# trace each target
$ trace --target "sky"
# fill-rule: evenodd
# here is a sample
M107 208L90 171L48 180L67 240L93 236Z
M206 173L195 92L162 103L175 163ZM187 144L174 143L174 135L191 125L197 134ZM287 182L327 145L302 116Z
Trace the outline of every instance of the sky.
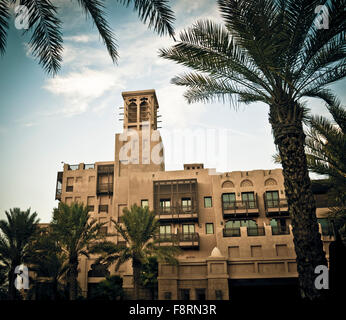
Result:
M41 222L50 222L53 208L59 203L55 199L56 176L63 166L62 162L73 164L114 160L114 135L123 131L119 106L123 105L121 91L156 89L160 109L163 143L165 148L166 170L181 170L184 163L204 163L205 168L215 168L218 172L231 171L280 168L272 159L272 155L276 152L268 119L268 107L263 104L240 105L236 111L229 103L188 104L183 98L184 88L172 85L169 80L186 69L158 56L158 50L173 45L173 40L168 37L160 37L140 21L130 5L127 9L115 1L106 0L107 18L116 36L120 58L117 65L113 64L96 30L77 5L77 1L63 0L52 0L59 8L59 16L63 22L64 51L62 68L54 78L46 74L31 55L27 45L28 36L22 36L22 31L15 28L14 18L10 22L6 54L0 58L0 219L4 218L6 210L17 207L37 212ZM177 33L200 19L210 19L217 22L222 22L215 0L201 0L195 1L175 0L169 2L176 16L175 27ZM227 154L219 155L207 147L184 151L182 146L172 138L187 132L215 133L217 143L227 149ZM330 117L323 103L311 98L307 103L312 113ZM345 84L344 80L332 86L342 102L346 102Z

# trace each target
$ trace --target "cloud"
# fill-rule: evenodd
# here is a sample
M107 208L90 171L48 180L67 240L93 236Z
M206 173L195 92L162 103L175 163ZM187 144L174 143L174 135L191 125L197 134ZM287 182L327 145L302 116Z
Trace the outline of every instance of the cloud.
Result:
M98 34L78 34L80 35L70 36L64 37L65 42L66 41L70 41L80 43L87 43L96 41L100 38L96 35Z
M160 107L159 111L162 116L162 120L165 124L165 127L179 128L183 128L188 127L194 124L198 124L201 115L207 111L206 105L200 103L190 104L187 103L183 96L184 88L179 87L172 85L166 85L168 86L156 89Z
M169 119L169 123L179 127L188 125L184 118L198 119L198 115L205 110L203 106L196 104L188 106L182 95L184 89L173 86L169 84L171 78L185 68L158 56L158 50L173 45L173 41L169 36L161 37L149 29L146 25L137 20L116 26L119 42L119 64L114 66L103 43L99 39L98 32L83 32L75 34L68 34L64 39L63 65L61 75L46 81L44 88L53 94L63 98L57 112L70 116L80 114L90 109L95 112L104 110L112 101L111 93L118 92L122 90L132 90L143 88L155 88L160 96L160 105L166 107L162 110ZM210 1L202 0L187 7L185 2L179 0L172 9L176 12L178 25L182 27L188 26L191 19L201 14L210 16ZM212 16L217 10L217 6L213 4Z
M87 110L90 103L95 99L103 96L108 91L112 89L125 89L124 85L115 72L100 70L93 70L85 67L81 72L72 72L68 73L64 76L58 76L48 80L44 87L47 90L56 95L62 96L66 102L60 112L69 116L79 114Z
M31 127L35 126L37 124L33 122L27 122L26 124L25 122L23 126L28 128Z

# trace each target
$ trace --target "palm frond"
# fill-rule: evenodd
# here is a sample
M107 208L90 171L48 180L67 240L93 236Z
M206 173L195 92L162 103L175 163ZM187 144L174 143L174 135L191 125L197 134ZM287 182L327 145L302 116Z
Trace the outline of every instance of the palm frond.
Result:
M62 45L61 21L56 17L57 9L49 0L24 0L20 3L28 8L29 20L29 28L27 29L33 31L29 44L30 51L43 67L45 71L49 74L55 75L61 67L63 46Z
M202 20L196 22L192 27L180 33L180 42L176 45L169 49L160 49L160 56L178 63L203 73L208 73L216 77L225 78L233 81L248 88L249 90L253 90L259 94L263 92L258 88L264 88L267 92L271 92L270 84L266 82L263 73L257 68L255 63L243 49L237 44L224 27L207 20Z
M0 55L4 55L6 46L7 31L9 27L8 21L9 17L9 4L7 0L4 0L0 2Z
M334 105L337 101L335 94L329 89L319 88L315 87L311 87L313 88L305 89L299 92L298 97L298 98L307 97L319 98L323 100L328 104L326 105Z
M214 78L211 76L204 75L197 73L187 73L174 77L171 82L174 84L188 87L188 90L183 94L189 103L196 102L211 102L217 100L224 102L228 98L236 108L238 100L247 102L248 103L252 102L265 100L265 95L259 95L254 93L231 82L224 78Z
M106 13L105 12L105 6L103 0L77 0L80 5L84 11L86 15L90 14L95 24L104 43L113 62L116 63L118 58L117 46L115 40L113 33L111 29L108 24L107 20L105 18Z
M328 27L325 29L319 29L316 20L312 21L309 29L303 42L297 58L299 65L296 74L297 79L301 79L301 74L306 71L307 68L311 68L311 60L313 65L316 61L317 57L323 55L323 52L335 51L335 45L337 48L338 42L342 48L345 44L345 29L346 13L344 9L346 5L345 0L328 0L323 3L328 14Z
M132 2L134 6L134 10L138 12L139 19L144 23L148 23L148 27L151 28L160 35L168 34L170 36L174 38L174 30L173 23L175 19L174 13L170 8L168 4L170 2L167 0L116 0L127 6Z
M282 44L285 39L285 35L281 29L281 25L277 19L276 7L274 1L266 0L253 1L247 0L238 1L232 0L218 0L220 11L229 33L233 35L237 44L243 48L254 61L257 67L263 74L268 83L274 88L276 81L274 74L271 70L275 70L279 73L279 68L282 64L283 45Z

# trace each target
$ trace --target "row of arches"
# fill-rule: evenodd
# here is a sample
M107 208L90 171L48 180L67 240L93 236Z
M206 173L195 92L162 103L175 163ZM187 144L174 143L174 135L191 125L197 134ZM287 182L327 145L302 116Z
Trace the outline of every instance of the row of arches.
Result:
M253 182L250 180L249 179L245 179L240 183L240 187L249 187L253 186ZM222 182L222 188L235 188L235 186L233 182L229 180ZM272 186L277 185L277 181L274 179L272 178L268 178L270 179L265 180L264 185L267 186Z
M130 99L127 108L128 118L128 122L131 123L136 123L137 121L137 114L138 104L136 100L137 99ZM149 120L149 108L148 99L146 98L141 98L139 102L140 114L140 122Z

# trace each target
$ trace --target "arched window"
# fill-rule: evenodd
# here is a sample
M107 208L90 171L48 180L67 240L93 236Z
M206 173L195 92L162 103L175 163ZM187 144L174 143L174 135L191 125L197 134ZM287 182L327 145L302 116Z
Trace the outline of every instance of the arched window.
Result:
M253 186L253 184L250 180L246 179L247 180L243 180L240 185L242 187L248 187Z
M234 186L233 182L228 180L228 181L223 182L222 187L223 188L234 188Z
M146 101L142 101L144 102L141 102L140 107L140 119L141 123L143 121L148 121L149 119L149 114L148 105Z
M137 104L136 104L133 102L131 102L128 106L128 122L131 123L136 123L137 121Z
M270 186L277 185L277 183L275 179L271 178L267 179L265 182L265 186Z

